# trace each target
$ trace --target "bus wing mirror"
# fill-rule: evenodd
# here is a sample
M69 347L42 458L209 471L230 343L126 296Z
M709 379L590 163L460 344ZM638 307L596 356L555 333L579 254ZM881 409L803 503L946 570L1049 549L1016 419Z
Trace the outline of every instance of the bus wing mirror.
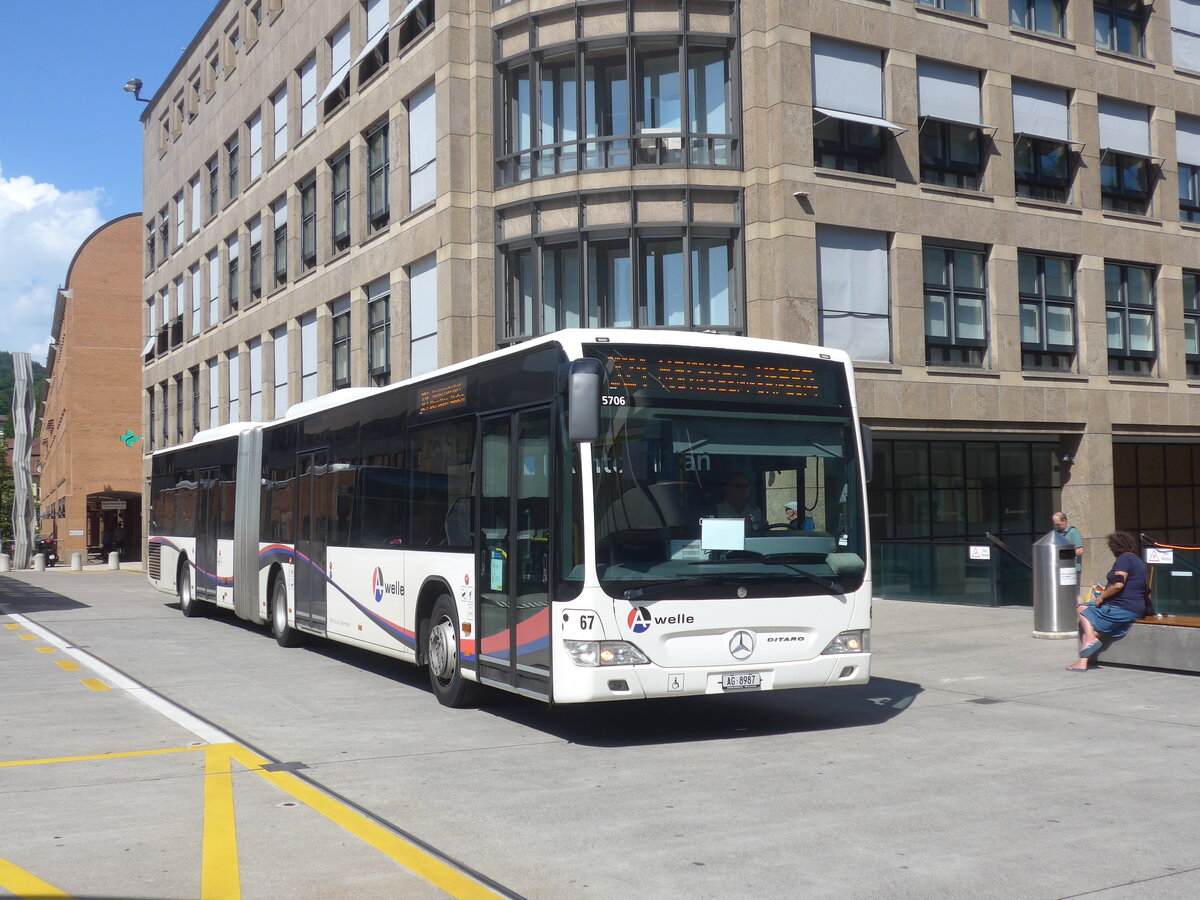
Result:
M573 442L589 442L597 440L600 435L600 410L603 367L598 359L581 359L571 362L568 378L567 393L568 437Z
M869 425L860 422L861 439L863 458L863 473L865 482L871 482L873 471L873 438L872 431Z

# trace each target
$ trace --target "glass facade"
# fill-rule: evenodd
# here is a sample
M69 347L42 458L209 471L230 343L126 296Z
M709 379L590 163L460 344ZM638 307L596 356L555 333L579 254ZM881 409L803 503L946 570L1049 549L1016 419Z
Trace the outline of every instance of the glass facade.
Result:
M1061 474L1056 444L1020 441L905 440L879 439L874 440L874 474L868 490L876 597L988 605L1030 605L1030 570L989 544L987 533L995 535L1028 561L1032 543L1050 530L1050 518L1061 502ZM970 546L990 546L990 560L971 559Z

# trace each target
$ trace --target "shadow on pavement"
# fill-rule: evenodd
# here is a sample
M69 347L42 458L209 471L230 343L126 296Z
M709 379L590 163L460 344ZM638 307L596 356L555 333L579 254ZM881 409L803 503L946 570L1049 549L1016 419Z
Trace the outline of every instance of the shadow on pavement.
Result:
M24 582L17 579L0 577L0 603L13 613L31 613L53 611L86 609L90 606L59 594Z

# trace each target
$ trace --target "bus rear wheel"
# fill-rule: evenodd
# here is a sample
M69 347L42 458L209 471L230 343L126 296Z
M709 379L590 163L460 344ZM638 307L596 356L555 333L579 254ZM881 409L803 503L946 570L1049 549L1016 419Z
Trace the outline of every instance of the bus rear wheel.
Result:
M203 615L204 610L202 601L198 600L195 595L191 567L185 560L181 565L177 580L177 594L181 611L185 617L197 617Z
M449 595L443 594L435 601L426 634L425 654L428 664L431 687L439 702L448 707L461 708L473 705L477 702L479 691L478 683L466 680L463 676L458 664L459 658L457 639L459 633L455 603Z
M286 582L281 574L274 581L272 592L270 615L271 630L278 644L283 647L295 647L301 643L302 637L297 631L288 624L287 607L287 593Z

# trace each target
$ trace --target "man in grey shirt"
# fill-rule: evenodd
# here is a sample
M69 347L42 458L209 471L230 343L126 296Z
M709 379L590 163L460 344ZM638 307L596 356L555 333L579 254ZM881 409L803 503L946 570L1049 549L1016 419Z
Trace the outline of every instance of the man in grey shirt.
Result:
M1082 566L1082 558L1084 554L1084 550L1082 538L1077 528L1069 523L1068 518L1064 512L1058 511L1053 514L1052 519L1053 528L1064 536L1075 548L1075 564L1077 579L1077 587L1082 597L1084 587L1081 578Z

